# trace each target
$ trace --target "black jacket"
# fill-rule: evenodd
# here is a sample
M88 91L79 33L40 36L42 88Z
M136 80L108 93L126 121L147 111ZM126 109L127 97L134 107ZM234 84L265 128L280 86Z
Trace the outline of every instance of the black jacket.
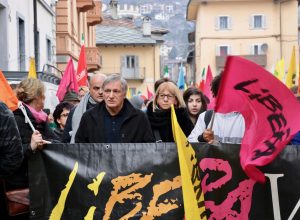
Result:
M30 123L25 123L25 118L21 110L19 109L18 109L13 112L17 123L21 138L22 142L23 150L24 154L24 158L23 162L21 166L14 175L10 176L12 177L7 178L7 182L8 188L23 188L28 187L28 158L33 152L30 145L31 139L31 137L33 132L29 124ZM36 130L38 130L41 134L44 140L50 141L53 142L58 142L57 140L59 139L54 133L53 131L46 122L45 122L38 124L32 115L29 109L25 106L26 111L29 118Z
M147 115L151 125L151 127L157 141L162 140L160 141L167 142L174 142L174 140L172 131L171 116L171 109L167 110L164 110L156 109L156 111L153 111L153 103L151 102L148 106L147 111ZM190 119L188 114L186 108L175 108L175 112L177 117L178 122L185 135L188 136L191 132L193 129L193 124Z
M22 145L20 136L14 116L4 103L0 102L0 179L9 175L13 173L21 165L23 158Z
M140 143L155 142L154 137L152 133L150 125L145 114L141 111L136 109L131 105L127 99L125 99L122 111L124 111L125 117L121 125L121 129L122 143ZM105 138L104 115L104 111L106 111L105 103L103 102L97 104L94 108L90 109L83 114L78 130L75 137L75 143L105 143Z

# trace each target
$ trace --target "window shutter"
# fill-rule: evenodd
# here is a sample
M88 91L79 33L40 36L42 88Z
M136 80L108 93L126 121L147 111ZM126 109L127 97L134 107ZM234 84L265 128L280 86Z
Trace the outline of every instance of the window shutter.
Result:
M220 56L220 46L218 45L216 45L216 56Z
M262 15L262 26L265 30L267 27L266 20L266 16L264 15Z
M229 44L227 47L228 47L228 55L231 55L232 53L232 48Z
M125 67L127 66L125 66L126 60L126 56L121 56L120 59L120 74L123 75Z
M139 56L134 56L135 60L135 74L138 78L142 78L140 76L139 61Z
M230 16L226 17L228 18L228 29L232 29L232 20Z
M220 18L221 17L217 16L215 18L215 30L219 30L220 28Z
M255 44L251 44L250 47L250 54L253 55L254 55L254 48Z
M254 17L252 14L249 19L249 27L250 29L254 29Z

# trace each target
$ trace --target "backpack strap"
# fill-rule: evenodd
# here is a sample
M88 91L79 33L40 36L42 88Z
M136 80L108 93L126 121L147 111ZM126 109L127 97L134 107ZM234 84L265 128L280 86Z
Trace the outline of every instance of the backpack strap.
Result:
M206 127L207 128L210 122L214 111L212 110L207 110L205 113L204 120Z

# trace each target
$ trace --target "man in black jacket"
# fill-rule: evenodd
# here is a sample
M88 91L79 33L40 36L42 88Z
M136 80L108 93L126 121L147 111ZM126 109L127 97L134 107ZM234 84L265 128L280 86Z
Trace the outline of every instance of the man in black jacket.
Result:
M141 111L134 108L126 98L127 84L126 80L125 80L118 75L110 75L103 83L103 91L104 101L98 104L93 108L85 112L82 117L75 139L75 143L137 143L154 142L155 140L148 120L145 114Z
M22 145L20 136L15 119L13 114L7 107L3 102L0 102L0 179L11 174L20 166L23 159Z

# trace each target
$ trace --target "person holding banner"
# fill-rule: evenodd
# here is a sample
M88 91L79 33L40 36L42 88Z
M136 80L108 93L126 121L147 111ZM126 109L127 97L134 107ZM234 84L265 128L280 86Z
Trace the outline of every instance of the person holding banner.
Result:
M185 105L181 92L173 82L168 81L160 84L156 91L155 96L153 102L148 105L147 111L147 115L150 122L153 133L157 142L161 141L166 142L174 142L172 130L171 119L171 106L174 105L179 124L186 136L188 136L192 130L193 126L192 122L189 117Z
M75 138L75 143L139 143L154 142L154 139L149 122L145 114L140 110L134 108L126 98L127 86L127 82L119 75L114 74L107 77L103 83L103 89L104 101L99 103L93 108L85 112L83 115L77 132Z
M225 114L219 113L207 114L210 112L208 111L201 113L196 124L193 130L189 136L188 139L190 143L197 142L206 142L212 144L227 143L240 144L242 140L245 130L245 122L243 116L237 112L233 112ZM211 88L213 96L216 97L218 93L219 87L221 80L222 74L216 76L213 80L211 84ZM230 102L231 100L227 100Z
M25 108L24 112L19 108L13 112L15 117L20 134L22 142L24 157L22 164L18 170L11 176L7 179L6 184L6 188L9 189L28 188L28 170L27 161L31 154L38 149L42 149L44 144L51 143L59 138L54 134L52 130L47 123L47 114L43 112L45 96L45 87L42 82L38 79L29 78L22 81L18 86L16 90L16 94L18 99L22 102L23 107ZM29 123L28 118L30 121Z

